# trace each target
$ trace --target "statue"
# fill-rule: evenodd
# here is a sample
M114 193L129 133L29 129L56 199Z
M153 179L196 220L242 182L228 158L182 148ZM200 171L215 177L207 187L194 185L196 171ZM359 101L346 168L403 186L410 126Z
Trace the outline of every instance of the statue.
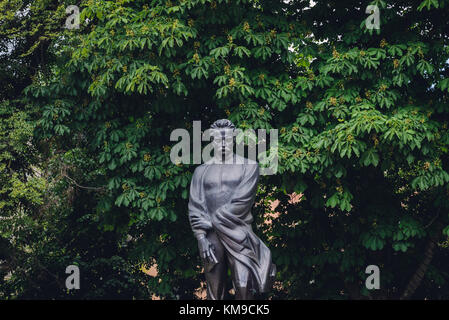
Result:
M226 292L226 280L228 267L230 268L236 299L241 300L255 299L255 295L269 291L272 287L277 268L272 262L271 253L267 246L254 233L251 226L253 219L251 211L255 198L259 176L259 166L256 161L245 158L233 153L234 133L235 127L230 120L222 119L214 122L211 127L215 131L213 143L216 151L213 158L195 169L190 186L189 208L189 219L192 230L197 239L201 258L204 266L207 285L207 299L214 300L223 300Z

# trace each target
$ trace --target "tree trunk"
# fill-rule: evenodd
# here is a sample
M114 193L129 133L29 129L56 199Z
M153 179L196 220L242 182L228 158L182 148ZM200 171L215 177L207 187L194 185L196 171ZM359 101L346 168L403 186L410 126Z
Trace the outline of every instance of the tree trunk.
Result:
M426 248L424 252L424 258L411 278L409 282L400 299L400 300L404 300L410 298L415 292L421 283L434 255L435 251L436 244L438 240L441 235L441 232L444 226L441 222L437 221L436 226L434 232L429 239Z

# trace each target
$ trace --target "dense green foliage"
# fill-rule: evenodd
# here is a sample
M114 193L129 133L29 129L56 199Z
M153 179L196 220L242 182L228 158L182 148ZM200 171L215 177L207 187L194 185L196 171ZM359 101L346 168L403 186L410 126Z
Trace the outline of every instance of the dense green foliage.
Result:
M111 232L98 233L98 224L93 216L96 203L85 197L86 190L73 188L73 181L68 180L67 174L80 176L82 171L92 168L93 159L87 157L83 151L66 145L67 149L60 148L57 141L36 139L33 134L37 120L41 117L40 105L33 106L22 90L32 83L43 84L55 77L52 69L56 66L55 45L61 34L61 26L65 18L65 5L56 1L0 1L0 49L0 169L0 299L17 297L22 298L124 298L149 296L148 289L140 285L143 275L137 265L127 260L127 250L120 236ZM71 264L78 264L83 272L83 290L67 292L65 285L65 268ZM90 179L90 174L78 180Z
M6 297L106 297L149 298L148 291L164 298L191 298L203 279L196 243L187 220L188 189L194 165L174 164L170 162L170 133L177 128L191 128L192 122L201 119L204 131L215 119L227 117L241 128L279 128L279 169L276 175L262 177L254 210L255 229L271 249L278 269L278 284L272 298L447 298L449 293L448 208L449 92L448 1L317 1L311 8L308 1L138 1L89 1L82 2L81 29L46 31L51 42L41 49L49 60L41 61L39 73L29 71L25 54L15 65L27 71L22 77L29 87L15 89L14 96L2 95L0 137L9 144L0 146L1 215L0 234L20 255L27 273L17 266L10 266L11 278L0 285L7 289ZM80 291L67 293L57 283L65 280L64 267L73 263L81 266L82 282ZM381 290L364 290L365 268L373 263L381 269ZM365 8L371 3L380 6L380 30L367 30ZM138 271L139 265L157 263L158 276L149 277ZM53 11L64 12L56 3L38 11L45 18ZM280 200L277 217L270 218L272 200ZM289 201L292 192L302 193L300 201ZM49 285L41 270L56 279ZM8 164L9 159L21 162L17 169ZM2 30L13 30L15 26L1 25ZM32 17L28 31L38 23Z

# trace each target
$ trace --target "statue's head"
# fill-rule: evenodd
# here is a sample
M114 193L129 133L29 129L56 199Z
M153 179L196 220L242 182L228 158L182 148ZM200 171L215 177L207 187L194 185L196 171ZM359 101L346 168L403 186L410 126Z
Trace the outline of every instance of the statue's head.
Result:
M214 122L211 126L212 135L214 139L213 142L215 150L221 150L222 156L226 157L232 154L234 141L234 135L235 125L229 120L225 119L221 119Z
M230 120L226 119L218 119L220 120L216 120L211 126L211 129L220 129L225 128L234 130L235 128L235 126Z

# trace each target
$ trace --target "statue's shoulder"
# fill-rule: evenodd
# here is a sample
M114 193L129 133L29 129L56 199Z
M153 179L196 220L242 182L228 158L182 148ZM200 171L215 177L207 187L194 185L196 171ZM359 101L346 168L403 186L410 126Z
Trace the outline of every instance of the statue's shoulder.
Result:
M202 164L198 166L197 166L194 171L193 175L194 177L198 177L202 175L206 167L206 164Z

